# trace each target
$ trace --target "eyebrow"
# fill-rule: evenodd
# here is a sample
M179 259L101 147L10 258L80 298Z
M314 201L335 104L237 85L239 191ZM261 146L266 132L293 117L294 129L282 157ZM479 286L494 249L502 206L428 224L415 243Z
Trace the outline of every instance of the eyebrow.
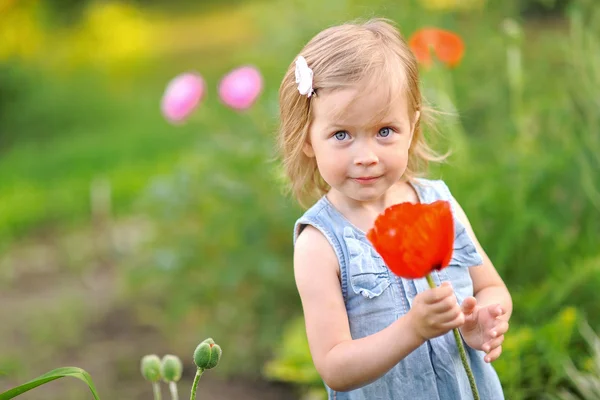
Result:
M325 126L324 127L325 130L342 129L347 129L348 126L347 125L337 124L329 124Z
M386 120L382 121L378 121L370 125L369 128L378 127L395 126L399 126L401 125L401 121L395 120ZM326 130L341 129L339 130L347 129L349 125L339 124L331 124L324 126L325 131Z
M397 126L401 125L401 122L396 120L389 120L385 121L381 121L377 123L377 125L382 126L387 126L391 125L393 126Z

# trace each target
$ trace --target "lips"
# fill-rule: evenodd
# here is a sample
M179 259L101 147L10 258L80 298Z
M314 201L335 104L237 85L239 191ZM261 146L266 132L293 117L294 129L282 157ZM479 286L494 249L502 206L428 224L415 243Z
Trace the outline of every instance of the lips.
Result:
M356 181L363 184L372 183L379 179L382 176L365 176L367 177L362 177L352 178Z

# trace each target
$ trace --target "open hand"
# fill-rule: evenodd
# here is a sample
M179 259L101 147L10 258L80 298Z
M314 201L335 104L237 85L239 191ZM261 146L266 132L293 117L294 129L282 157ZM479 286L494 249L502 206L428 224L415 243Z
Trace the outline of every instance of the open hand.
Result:
M504 335L507 331L509 326L507 321L500 318L507 312L498 304L486 306L479 306L476 299L472 296L463 301L461 308L465 316L465 322L460 329L462 335L467 345L474 349L484 351L486 354L484 360L489 363L497 359L500 355L502 351L502 343L504 340Z

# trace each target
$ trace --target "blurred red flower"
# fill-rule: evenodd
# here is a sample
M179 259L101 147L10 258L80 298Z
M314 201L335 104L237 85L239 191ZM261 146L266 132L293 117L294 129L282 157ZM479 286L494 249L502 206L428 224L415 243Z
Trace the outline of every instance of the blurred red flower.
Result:
M431 54L433 52L436 58L445 65L451 68L457 66L463 58L464 52L464 43L460 36L452 32L436 28L424 28L415 32L409 39L409 46L415 55L417 61L427 67L431 66L433 62Z

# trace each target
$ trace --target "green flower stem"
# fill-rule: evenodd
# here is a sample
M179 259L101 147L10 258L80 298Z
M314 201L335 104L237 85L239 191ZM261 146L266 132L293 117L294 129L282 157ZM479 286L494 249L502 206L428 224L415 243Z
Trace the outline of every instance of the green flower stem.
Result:
M458 328L454 328L453 331L454 336L459 352L461 360L467 374L472 392L474 400L480 400L480 399L476 384L472 371L468 362L466 354L460 334ZM429 273L426 278L430 288L435 288L436 285Z
M196 398L196 393L199 380L203 373L203 370L200 368L198 368L196 373L194 381L192 387L191 391L191 395L190 400L195 400Z
M169 387L171 395L171 399L174 400L178 400L178 396L177 383L172 381L170 382L169 383Z
M161 400L161 393L160 386L159 382L152 382L154 396L154 400Z

